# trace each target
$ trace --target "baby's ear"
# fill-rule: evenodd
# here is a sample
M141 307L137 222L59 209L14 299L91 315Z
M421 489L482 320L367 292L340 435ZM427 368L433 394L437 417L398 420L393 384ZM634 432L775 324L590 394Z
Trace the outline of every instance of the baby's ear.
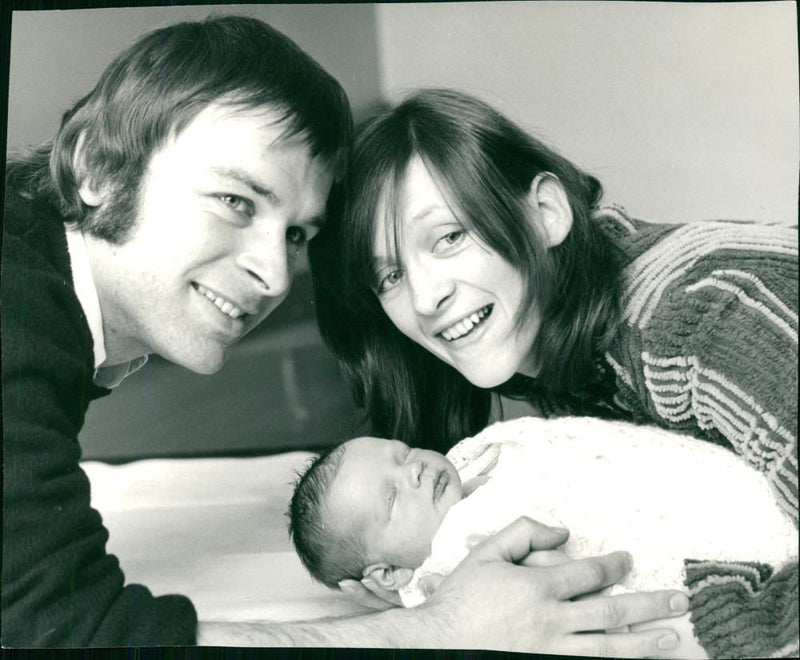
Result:
M384 562L380 562L368 566L364 569L362 582L369 578L382 588L391 591L397 591L404 586L410 581L413 574L413 570L409 568L397 567Z

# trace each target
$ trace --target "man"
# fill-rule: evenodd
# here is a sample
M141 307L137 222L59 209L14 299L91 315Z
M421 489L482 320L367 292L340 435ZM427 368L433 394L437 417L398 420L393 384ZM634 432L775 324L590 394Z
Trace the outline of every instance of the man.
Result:
M65 115L54 141L8 163L2 270L4 473L2 640L4 646L98 646L187 644L475 647L639 656L655 654L669 630L610 635L577 633L681 614L687 607L685 596L672 591L571 603L571 598L616 582L630 567L624 552L550 568L514 565L547 561L547 551L564 542L567 534L523 519L476 549L462 567L440 585L424 609L386 611L345 620L286 624L199 622L190 600L176 594L156 598L142 585L126 585L116 557L105 553L106 531L90 504L88 480L80 468L78 437L87 407L155 353L198 373L212 373L222 365L228 348L266 317L289 292L296 253L322 226L329 190L344 166L351 130L349 106L342 88L288 38L260 22L239 16L173 25L146 36L113 61L93 90Z

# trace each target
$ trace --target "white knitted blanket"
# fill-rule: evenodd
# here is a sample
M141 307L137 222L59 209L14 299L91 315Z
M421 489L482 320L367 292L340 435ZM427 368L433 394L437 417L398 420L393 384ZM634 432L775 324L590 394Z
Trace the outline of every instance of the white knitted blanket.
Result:
M449 511L433 540L431 556L416 570L411 583L400 592L407 608L426 600L418 586L419 578L431 574L447 575L468 553L467 536L495 533L521 515L571 530L564 549L569 556L578 558L627 549L633 556L634 568L620 584L633 591L683 587L683 559L758 561L777 567L798 558L798 537L793 522L777 507L766 478L732 452L703 441L655 427L577 417L552 419L529 417L495 423L473 438L465 439L447 453L465 482L484 473L491 478Z

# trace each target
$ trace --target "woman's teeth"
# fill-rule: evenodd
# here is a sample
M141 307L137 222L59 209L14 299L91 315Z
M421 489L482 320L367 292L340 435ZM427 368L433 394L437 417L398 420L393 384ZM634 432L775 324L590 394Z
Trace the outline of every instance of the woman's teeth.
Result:
M492 306L489 305L454 324L440 333L443 338L448 341L453 341L462 337L468 334L486 318L491 312Z
M210 301L223 313L233 319L236 319L243 315L242 311L232 303L218 296L211 291L199 284L195 284L196 290L203 295Z

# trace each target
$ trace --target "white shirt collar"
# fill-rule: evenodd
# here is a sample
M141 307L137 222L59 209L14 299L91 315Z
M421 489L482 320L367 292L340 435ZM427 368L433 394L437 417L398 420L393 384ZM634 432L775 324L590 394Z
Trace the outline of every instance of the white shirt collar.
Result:
M107 358L105 349L102 317L99 299L91 271L89 259L84 239L81 230L66 227L66 236L75 292L77 296L87 320L93 341L94 355L94 383L100 387L113 388L120 384L122 380L142 367L147 361L147 356L142 356L125 363L111 366L101 366Z

